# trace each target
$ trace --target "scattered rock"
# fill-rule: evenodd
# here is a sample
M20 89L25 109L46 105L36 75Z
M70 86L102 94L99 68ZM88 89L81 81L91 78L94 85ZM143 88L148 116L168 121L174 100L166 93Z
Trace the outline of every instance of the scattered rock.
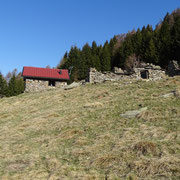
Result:
M175 97L180 99L180 90L178 89L177 88L174 92L174 95Z
M180 90L176 89L178 90L174 90L169 93L163 95L160 97L167 98L172 97L173 96L179 98L180 98Z
M124 74L124 72L121 68L115 67L114 66L113 72L116 74Z
M67 90L75 88L79 86L80 84L76 82L73 82L73 83L64 87L65 90Z
M99 102L95 102L93 103L88 103L83 106L85 108L91 108L101 106L103 106L103 104Z
M168 93L161 96L161 97L166 98L168 98L174 96L174 93L172 92L170 93Z
M82 80L79 82L81 85L85 85L86 84L86 80Z
M138 110L128 111L123 114L119 115L122 117L129 118L133 118L140 114L141 113L147 110L147 107L143 107L145 108L142 108Z

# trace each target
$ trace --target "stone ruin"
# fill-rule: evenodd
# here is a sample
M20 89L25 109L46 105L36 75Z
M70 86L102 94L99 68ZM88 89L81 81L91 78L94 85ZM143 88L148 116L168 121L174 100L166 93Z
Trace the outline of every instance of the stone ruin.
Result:
M134 68L132 72L130 73L120 68L115 67L113 72L99 72L94 68L90 68L88 77L87 81L91 83L99 83L107 81L116 81L133 79L136 80L144 79L155 80L159 80L165 77L165 71L161 69L161 67L160 66L156 66L152 64L144 64L144 67Z
M55 82L52 84L51 85L50 81L40 80L27 79L25 80L26 84L25 82L26 86L25 84L26 88L25 86L25 92L38 92L50 89L53 89L57 87L62 87L67 85L67 82Z
M169 75L171 76L180 75L180 66L177 61L173 60L169 63L168 68L167 72L168 74Z

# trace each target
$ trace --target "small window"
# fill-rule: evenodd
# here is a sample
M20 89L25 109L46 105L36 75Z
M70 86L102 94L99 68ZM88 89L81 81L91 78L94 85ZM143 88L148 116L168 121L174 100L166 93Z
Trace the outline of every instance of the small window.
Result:
M51 81L50 79L49 84L49 86L55 86L55 81Z
M142 71L141 72L141 78L145 79L149 79L149 71L148 70L144 70Z
M59 72L60 76L62 73L61 69Z

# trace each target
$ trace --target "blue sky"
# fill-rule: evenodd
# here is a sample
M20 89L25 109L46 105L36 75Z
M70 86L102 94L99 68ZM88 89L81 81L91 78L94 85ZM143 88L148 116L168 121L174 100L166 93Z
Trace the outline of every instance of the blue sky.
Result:
M90 45L94 39L100 45L111 38L115 35L128 32L130 30L140 28L144 25L150 24L154 26L165 16L167 12L171 12L180 6L180 0L110 0L0 0L0 71L4 74L16 68L21 71L24 66L44 67L49 64L52 67L56 66L64 55L65 51L69 51L72 45L76 45L81 48L87 41Z

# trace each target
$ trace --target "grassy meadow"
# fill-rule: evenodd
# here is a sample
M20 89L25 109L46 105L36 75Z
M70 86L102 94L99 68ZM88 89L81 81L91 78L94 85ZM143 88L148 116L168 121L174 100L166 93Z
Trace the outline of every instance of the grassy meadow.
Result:
M65 179L90 180L104 180L125 179L129 180L146 179L180 179L180 95L165 97L162 96L174 90L180 91L180 77L174 77L161 80L156 82L148 81L137 81L107 82L100 84L86 84L70 90L56 89L38 93L25 93L15 97L6 98L0 99L0 179L5 180L61 180ZM146 111L133 118L125 118L120 115L130 110L137 110L144 107L148 107Z

